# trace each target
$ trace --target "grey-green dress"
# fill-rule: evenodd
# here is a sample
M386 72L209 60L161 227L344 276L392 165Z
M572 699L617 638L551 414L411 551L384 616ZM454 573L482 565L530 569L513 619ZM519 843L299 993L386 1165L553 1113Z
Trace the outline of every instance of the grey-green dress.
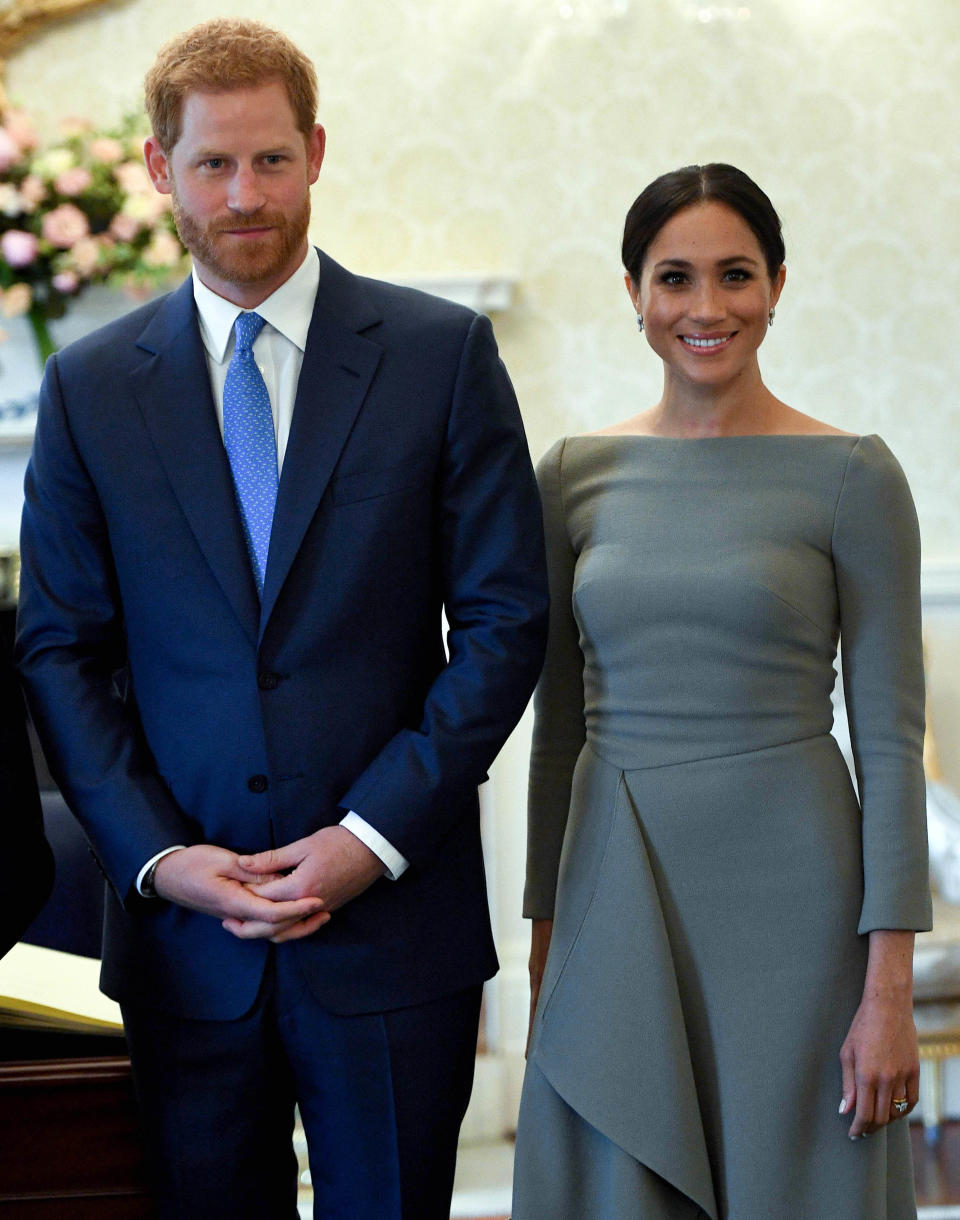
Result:
M821 435L675 439L635 436L582 436L557 443L539 465L551 566L553 613L547 663L538 689L531 778L527 915L555 920L520 1111L513 1220L905 1220L916 1215L907 1125L903 1121L866 1140L851 1141L837 1108L842 1094L838 1053L859 1002L871 929L929 927L922 761L923 700L917 519L902 471L880 438ZM863 812L830 729L834 663L841 629L843 669Z

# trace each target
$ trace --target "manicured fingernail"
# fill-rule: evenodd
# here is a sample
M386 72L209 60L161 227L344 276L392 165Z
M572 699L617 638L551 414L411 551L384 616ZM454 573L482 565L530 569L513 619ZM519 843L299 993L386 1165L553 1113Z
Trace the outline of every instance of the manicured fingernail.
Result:
M839 1114L842 1115L846 1113L849 1107L849 1104L846 1098L843 1098L840 1103L839 1108Z

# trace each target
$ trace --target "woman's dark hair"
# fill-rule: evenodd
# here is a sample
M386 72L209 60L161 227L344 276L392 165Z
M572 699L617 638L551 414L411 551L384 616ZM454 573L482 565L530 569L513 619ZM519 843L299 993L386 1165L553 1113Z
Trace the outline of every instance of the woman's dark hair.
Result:
M773 279L786 257L780 220L769 198L745 173L727 163L688 166L662 175L649 184L633 203L626 216L622 248L623 265L635 283L638 283L647 249L665 223L683 209L702 202L713 201L724 204L738 213L751 228L764 254L769 275Z

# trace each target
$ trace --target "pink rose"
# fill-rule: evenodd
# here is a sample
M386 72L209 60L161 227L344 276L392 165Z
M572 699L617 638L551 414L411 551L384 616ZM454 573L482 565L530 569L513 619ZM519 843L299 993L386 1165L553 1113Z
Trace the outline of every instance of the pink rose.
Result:
M145 167L142 163L128 161L116 166L114 170L114 175L121 188L129 194L140 193L148 194L153 191L152 183Z
M117 140L111 137L98 137L90 142L88 150L91 157L96 161L103 164L114 164L120 161L124 155L123 145Z
M79 276L74 271L68 270L64 270L53 276L52 280L52 284L56 291L64 295L70 295L76 292L80 284Z
M62 136L67 139L82 136L93 130L93 123L88 119L77 116L68 116L61 120L59 126Z
M137 235L141 227L140 222L135 218L121 212L114 215L110 221L109 232L117 240L123 242L131 242Z
M89 224L86 215L73 204L63 204L44 216L42 224L42 236L58 249L69 249L89 234Z
M13 184L9 182L0 181L0 213L3 217L11 219L31 210Z
M55 180L54 185L58 193L67 196L77 196L87 189L92 181L92 176L89 170L84 167L78 166L61 173Z
M36 148L39 142L38 132L33 122L23 110L11 109L4 114L4 125L15 143L24 151Z
M44 200L47 194L47 187L39 176L31 173L26 176L20 184L19 193L32 210L37 205Z
M19 146L5 127L0 126L0 173L5 172L20 159L21 151Z
M38 249L38 240L34 234L26 231L12 229L3 233L0 239L0 253L8 265L12 268L22 268L28 266L35 260Z
M10 318L22 315L28 311L32 303L32 291L29 284L17 282L5 291L0 302L0 312L4 316Z
M70 266L85 278L89 278L97 269L100 259L101 247L97 239L88 236L80 239L74 244L68 257Z
M183 250L179 241L169 231L161 230L155 234L143 253L143 260L146 265L153 268L170 268L176 266L183 255Z
M169 205L170 197L154 192L148 193L134 193L127 195L123 202L121 210L123 214L130 216L142 225L152 227L165 213Z

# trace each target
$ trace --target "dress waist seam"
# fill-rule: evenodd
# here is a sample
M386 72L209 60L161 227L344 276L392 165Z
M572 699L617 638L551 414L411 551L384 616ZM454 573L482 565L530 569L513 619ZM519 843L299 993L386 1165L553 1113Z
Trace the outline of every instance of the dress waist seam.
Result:
M828 731L794 738L747 750L724 752L699 756L667 762L644 765L628 765L605 754L588 735L585 743L597 758L618 770L624 772L662 770L674 767L695 765L701 763L725 759L748 758L792 746L824 739L835 741L832 734Z

